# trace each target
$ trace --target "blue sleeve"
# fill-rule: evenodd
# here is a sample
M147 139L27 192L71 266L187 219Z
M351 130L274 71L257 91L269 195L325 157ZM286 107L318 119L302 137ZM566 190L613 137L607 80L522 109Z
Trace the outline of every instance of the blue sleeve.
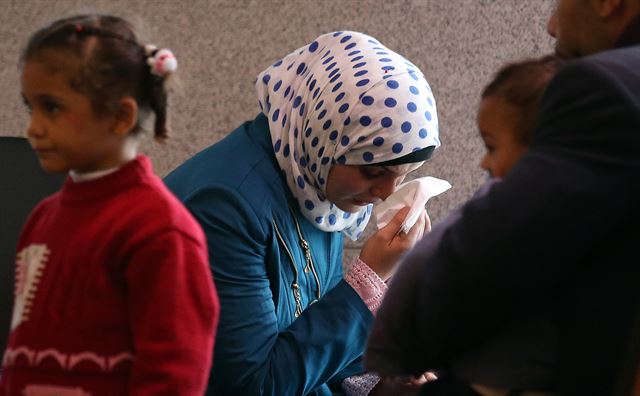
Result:
M640 127L638 91L640 79L636 70L611 70L607 67L581 62L571 64L558 74L547 90L534 143L530 151L501 183L495 185L485 196L472 200L463 207L460 218L433 236L427 236L406 259L396 275L376 320L367 351L367 366L386 374L417 373L443 365L494 335L500 328L523 312L543 306L556 310L560 302L553 296L565 296L572 287L582 292L575 279L602 279L617 271L624 272L625 260L606 259L607 272L601 271L594 255L610 255L632 251L625 240L636 233L640 195L637 179L640 168ZM624 83L616 75L636 75ZM585 343L583 350L590 351L594 349ZM624 285L624 277L620 275L619 283ZM610 324L602 322L600 329ZM600 309L601 303L591 305Z
M188 196L185 204L202 225L208 240L210 261L221 304L221 314L215 347L213 368L208 392L217 395L304 395L327 382L362 354L373 317L358 295L345 281L341 281L317 302L309 307L286 329L280 332L265 262L266 252L274 237L270 227L240 195L225 188L209 188Z
M352 362L346 367L341 371L334 376L328 383L332 391L339 393L343 393L342 383L346 378L354 376L361 375L365 372L363 360L363 356L359 356L357 359Z

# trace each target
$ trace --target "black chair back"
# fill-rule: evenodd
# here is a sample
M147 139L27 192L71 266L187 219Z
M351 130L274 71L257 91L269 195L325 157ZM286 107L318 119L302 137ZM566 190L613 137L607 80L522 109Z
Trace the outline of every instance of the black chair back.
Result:
M14 282L14 273L17 241L23 225L28 215L37 203L60 188L64 180L64 175L50 174L44 172L40 166L37 158L26 139L14 137L0 137L0 357L5 348L9 331L13 300Z

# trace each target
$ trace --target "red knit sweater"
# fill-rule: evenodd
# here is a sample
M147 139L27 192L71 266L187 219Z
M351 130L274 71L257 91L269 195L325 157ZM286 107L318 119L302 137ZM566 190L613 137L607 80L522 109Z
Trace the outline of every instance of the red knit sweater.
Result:
M205 389L211 362L214 336L219 314L219 304L208 265L206 241L199 225L154 174L149 159L140 156L116 172L95 180L79 183L67 180L61 191L46 199L33 211L23 231L18 247L15 300L9 343L3 359L4 372L0 384L0 394L33 396L40 395L201 395Z

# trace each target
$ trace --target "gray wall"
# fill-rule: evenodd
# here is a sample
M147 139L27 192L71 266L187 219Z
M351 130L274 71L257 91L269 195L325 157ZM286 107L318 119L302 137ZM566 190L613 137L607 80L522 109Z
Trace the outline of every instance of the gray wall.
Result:
M20 96L18 60L21 49L31 32L53 19L78 13L95 12L112 13L132 20L152 43L173 49L180 63L178 88L172 103L172 139L162 146L147 138L141 150L151 157L159 174L164 175L190 156L219 139L246 119L253 118L258 111L253 85L255 76L274 61L325 32L345 29L366 32L411 60L423 70L437 99L442 145L431 162L419 172L449 180L454 188L429 204L429 212L435 221L469 197L486 176L477 166L484 151L474 121L480 91L497 68L504 63L525 57L541 55L552 50L552 41L545 33L545 24L554 2L547 0L291 0L139 0L96 0L91 2L74 0L0 0L0 136L22 136L27 120ZM347 254L354 254L356 247L352 246Z

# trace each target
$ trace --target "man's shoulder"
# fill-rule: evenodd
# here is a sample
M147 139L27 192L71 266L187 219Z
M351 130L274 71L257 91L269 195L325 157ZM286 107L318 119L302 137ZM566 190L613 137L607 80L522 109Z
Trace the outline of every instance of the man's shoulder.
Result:
M599 52L595 54L582 58L585 60L601 61L611 59L626 59L631 61L640 59L640 44L636 45L618 48L614 48L609 50Z
M625 69L630 71L632 75L640 76L640 45L626 47L613 49L604 51L575 60L571 62L578 67L595 67L607 71L614 72Z
M597 106L610 104L614 97L630 104L635 108L640 108L640 45L608 50L591 55L569 61L561 69L549 84L543 103L543 110L555 110L558 106L563 107L568 106L572 108L580 104L588 105L593 103L584 99L588 97L595 100L600 99L605 102L597 104ZM574 96L571 100L568 100L568 96Z

